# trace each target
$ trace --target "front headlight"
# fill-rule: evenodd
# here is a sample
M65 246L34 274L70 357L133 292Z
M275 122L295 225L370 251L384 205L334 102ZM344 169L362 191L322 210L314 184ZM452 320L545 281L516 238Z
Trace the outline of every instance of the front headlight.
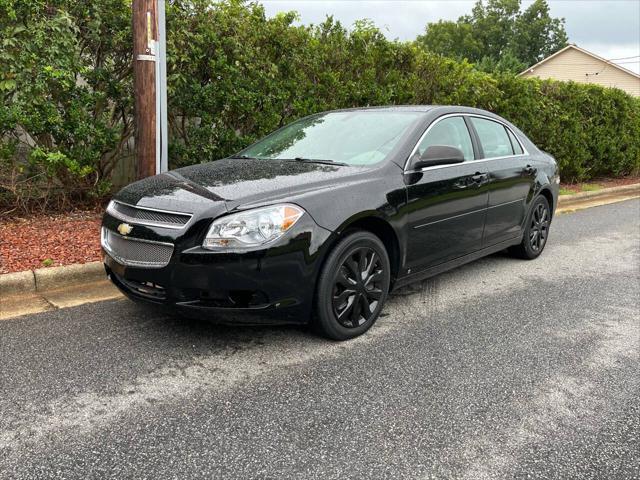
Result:
M304 210L296 205L288 204L283 204L258 208L225 216L215 220L209 229L203 243L203 248L214 250L243 248L259 246L272 241L284 235L298 220L304 214Z

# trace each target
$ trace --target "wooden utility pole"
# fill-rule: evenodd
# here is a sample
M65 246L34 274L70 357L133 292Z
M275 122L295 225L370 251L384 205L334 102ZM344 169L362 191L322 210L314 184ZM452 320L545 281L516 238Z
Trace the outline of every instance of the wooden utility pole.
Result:
M135 141L136 175L139 180L156 174L156 64L158 31L157 14L157 0L133 0L132 5L134 48L133 52L135 105Z

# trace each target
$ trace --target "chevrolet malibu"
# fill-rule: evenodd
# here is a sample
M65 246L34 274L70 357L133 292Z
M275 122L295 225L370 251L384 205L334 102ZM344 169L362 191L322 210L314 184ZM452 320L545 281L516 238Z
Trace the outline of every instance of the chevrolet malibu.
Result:
M311 115L283 127L229 158L178 169L133 183L119 192L110 202L103 219L101 238L107 275L130 299L165 305L186 314L234 323L311 323L319 333L336 340L350 339L367 331L378 318L390 291L504 249L523 259L536 259L545 247L558 196L559 175L555 159L538 149L515 125L487 111L455 106L405 106L340 110Z

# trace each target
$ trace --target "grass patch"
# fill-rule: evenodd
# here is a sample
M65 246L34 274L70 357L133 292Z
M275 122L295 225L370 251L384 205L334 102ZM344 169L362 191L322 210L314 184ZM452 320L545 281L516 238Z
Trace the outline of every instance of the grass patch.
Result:
M604 188L602 185L594 183L585 183L581 184L572 184L564 187L560 187L559 191L559 195L572 195L581 192L597 191Z

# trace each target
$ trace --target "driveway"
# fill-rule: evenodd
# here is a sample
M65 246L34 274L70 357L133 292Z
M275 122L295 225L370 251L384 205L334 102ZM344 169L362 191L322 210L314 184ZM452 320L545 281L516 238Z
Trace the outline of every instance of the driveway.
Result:
M533 263L495 255L395 293L377 325L364 337L342 344L319 339L300 328L228 328L180 319L121 299L0 321L0 478L219 478L223 479L466 478L640 478L640 371L640 201L633 200L556 217L545 254Z

